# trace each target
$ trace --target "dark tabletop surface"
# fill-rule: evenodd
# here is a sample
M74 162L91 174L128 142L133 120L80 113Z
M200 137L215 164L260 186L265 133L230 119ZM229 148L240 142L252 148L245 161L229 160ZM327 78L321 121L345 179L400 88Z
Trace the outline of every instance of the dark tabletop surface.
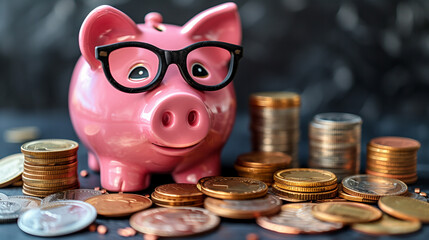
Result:
M208 233L186 238L187 239L246 239L246 234L253 233L258 235L259 239L392 239L396 238L417 239L429 239L429 226L425 224L420 231L412 234L397 237L385 236L375 237L359 233L347 228L334 233L315 235L292 235L276 233L259 227L254 220L232 220L222 218L220 226L216 229ZM41 131L41 138L64 138L79 141L73 129L67 111L50 111L34 113L26 113L1 110L0 115L0 134L9 128L23 126L37 126ZM248 130L248 116L239 113L232 133L222 153L222 171L224 176L234 176L233 164L237 155L250 151L250 134ZM113 219L97 218L96 223L106 225L109 231L105 236L86 230L66 236L59 237L58 239L125 239L117 234L117 229L129 226L128 218ZM410 186L410 191L419 186L423 191L429 192L429 165L426 160L425 151L421 151L419 155L418 174L419 178L416 184ZM15 222L0 224L0 239L41 239L22 232ZM93 188L100 185L99 173L89 171L89 176L85 178L80 177L81 188ZM174 182L169 175L153 175L150 188L138 194L150 194L157 185ZM2 137L0 141L0 158L20 151L20 144L6 143ZM301 121L302 137L300 145L300 157L301 165L305 166L307 154L305 131L308 122ZM81 144L78 152L79 170L88 169L85 147ZM1 188L0 193L8 195L22 195L21 187ZM363 145L373 136L364 133L362 141ZM128 239L141 239L143 235L139 234ZM363 162L365 158L361 157Z

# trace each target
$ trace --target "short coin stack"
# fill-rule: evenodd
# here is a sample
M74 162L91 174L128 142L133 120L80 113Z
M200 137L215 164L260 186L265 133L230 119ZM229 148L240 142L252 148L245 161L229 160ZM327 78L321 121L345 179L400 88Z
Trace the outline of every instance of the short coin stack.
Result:
M359 173L360 165L361 139L361 131L362 119L356 115L345 113L323 113L315 116L313 120L309 125L309 160L308 165L313 168L324 169L333 172L338 178L340 180L347 176Z
M279 152L250 152L252 153L243 154L238 157L236 162L234 166L239 176L251 178L259 180L265 183L270 186L273 182L273 174L278 170L287 168L291 162L291 157L285 153Z
M216 176L214 177L205 177L199 180L197 185L198 189L208 196L204 202L204 208L219 216L236 219L251 219L260 216L271 215L280 211L282 200L271 194L267 194L268 188L264 182L250 178L236 177L228 177Z
M77 173L77 157L78 143L70 140L56 139L47 139L45 140L39 140L26 143L21 146L21 150L24 155L24 169L22 177L23 183L23 194L39 197L45 197L53 193L54 193L66 190L79 188L79 185Z
M284 152L292 157L291 167L299 167L298 151L298 147L300 132L299 130L300 98L299 94L291 92L262 92L252 94L250 98L250 104L251 120L250 127L252 135L252 147L254 151L275 152Z
M373 175L398 179L408 184L415 183L417 180L417 152L420 147L420 143L414 139L399 137L379 137L371 140L367 146L367 152L366 173Z
M157 205L163 207L181 207L185 206L190 207L199 207L203 205L204 201L204 196L202 192L198 190L195 184L175 183L171 184L167 184L156 187L154 191L151 195L152 201Z
M408 188L406 184L400 180L363 174L359 175L355 175L347 177L342 180L342 188L339 192L339 197L343 198L350 201L369 203L375 203L383 196L399 196L408 195Z
M337 177L331 172L324 170L305 168L295 168L291 169L280 170L274 174L274 180L275 182L272 187L271 191L281 199L291 202L300 202L312 200L318 200L330 198L337 196Z

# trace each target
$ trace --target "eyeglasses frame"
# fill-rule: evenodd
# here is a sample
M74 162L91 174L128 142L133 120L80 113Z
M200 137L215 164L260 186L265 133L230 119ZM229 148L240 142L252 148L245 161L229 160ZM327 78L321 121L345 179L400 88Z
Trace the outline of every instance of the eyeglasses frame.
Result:
M170 64L176 64L184 80L193 88L202 91L215 91L223 88L229 84L233 79L236 73L238 65L238 61L241 59L243 50L242 46L232 44L218 41L203 41L192 44L180 50L164 50L148 43L133 41L121 42L95 47L95 57L101 62L105 76L112 86L123 92L130 93L139 93L152 90L158 86L162 81L167 70ZM115 50L127 47L137 47L146 49L156 54L159 60L159 66L158 71L152 81L148 84L142 87L136 88L132 88L126 87L118 83L113 77L110 70L109 61L109 55ZM202 47L219 47L229 51L231 56L229 69L227 75L223 81L216 85L209 86L201 84L193 80L187 69L187 64L186 59L189 53L194 50Z

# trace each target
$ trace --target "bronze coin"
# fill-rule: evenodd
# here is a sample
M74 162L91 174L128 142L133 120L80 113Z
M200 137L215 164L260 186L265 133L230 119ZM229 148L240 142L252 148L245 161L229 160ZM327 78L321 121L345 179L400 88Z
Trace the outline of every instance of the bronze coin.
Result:
M118 193L120 194L111 194L95 196L90 198L84 201L92 205L96 208L98 214L103 216L110 217L118 217L127 216L138 211L144 210L152 205L152 201L148 198L140 195L134 194Z
M374 147L393 151L411 151L419 149L421 145L420 144L419 142L413 139L401 137L395 137L388 136L384 137L380 137L372 139L369 144Z

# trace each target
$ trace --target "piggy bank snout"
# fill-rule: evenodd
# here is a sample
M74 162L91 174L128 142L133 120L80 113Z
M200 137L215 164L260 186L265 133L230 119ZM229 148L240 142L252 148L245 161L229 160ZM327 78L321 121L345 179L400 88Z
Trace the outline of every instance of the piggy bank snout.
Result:
M183 93L177 93L168 96L159 101L155 107L150 121L151 125L151 133L152 141L155 145L159 145L165 147L182 148L192 146L199 143L201 141L207 136L210 126L210 119L209 114L202 100L198 97L191 94Z

